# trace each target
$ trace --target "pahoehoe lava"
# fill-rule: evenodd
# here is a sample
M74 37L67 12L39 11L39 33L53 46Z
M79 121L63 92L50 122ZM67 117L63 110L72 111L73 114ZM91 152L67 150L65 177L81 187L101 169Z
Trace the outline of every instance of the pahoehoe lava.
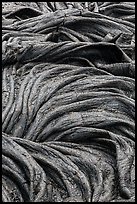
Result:
M2 202L9 202L123 202L135 202L135 2L2 2Z

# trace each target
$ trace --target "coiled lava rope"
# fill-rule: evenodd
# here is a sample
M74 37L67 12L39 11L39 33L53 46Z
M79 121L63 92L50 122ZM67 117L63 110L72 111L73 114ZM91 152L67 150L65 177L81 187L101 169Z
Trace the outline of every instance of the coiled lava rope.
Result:
M2 2L2 202L9 202L123 202L135 202L135 2Z

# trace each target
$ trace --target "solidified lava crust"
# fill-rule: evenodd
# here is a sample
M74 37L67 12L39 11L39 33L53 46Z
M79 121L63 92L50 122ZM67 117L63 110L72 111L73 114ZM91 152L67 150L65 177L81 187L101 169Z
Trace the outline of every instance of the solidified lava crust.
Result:
M2 2L2 202L135 202L135 2Z

